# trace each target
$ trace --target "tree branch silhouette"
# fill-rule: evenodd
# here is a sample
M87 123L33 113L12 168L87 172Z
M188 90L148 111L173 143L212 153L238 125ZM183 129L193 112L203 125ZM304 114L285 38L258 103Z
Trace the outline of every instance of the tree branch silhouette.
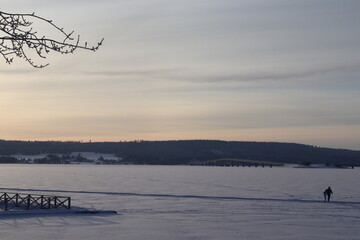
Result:
M72 53L77 49L81 49L95 51L102 45L104 38L94 46L88 46L87 42L80 44L80 34L73 38L74 31L68 33L48 19L35 15L35 13L29 14L21 14L17 13L13 14L0 11L0 32L3 36L0 35L0 53L9 65L13 62L14 57L22 58L34 67L37 68L43 68L49 65L49 63L45 64L37 64L31 59L29 54L34 53L40 58L45 59L47 54L51 52L55 52L63 54L68 54ZM63 36L63 40L58 40L44 36L39 36L38 32L33 29L33 22L28 19L39 20L48 24L59 33Z

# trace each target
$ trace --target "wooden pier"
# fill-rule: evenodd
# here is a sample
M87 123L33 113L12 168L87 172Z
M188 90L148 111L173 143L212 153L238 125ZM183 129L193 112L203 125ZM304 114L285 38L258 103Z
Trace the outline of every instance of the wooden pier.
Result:
M23 209L27 210L34 209L55 209L62 208L71 209L71 198L69 197L60 196L40 195L35 194L13 193L0 193L0 209L6 211L14 209Z
M267 166L271 167L276 166L283 166L284 164L285 163L277 162L262 161L252 160L237 159L231 158L220 158L222 159L217 159L199 162L195 164L191 164L193 165L204 166L212 166L231 167L241 167L239 166L246 167L263 167Z

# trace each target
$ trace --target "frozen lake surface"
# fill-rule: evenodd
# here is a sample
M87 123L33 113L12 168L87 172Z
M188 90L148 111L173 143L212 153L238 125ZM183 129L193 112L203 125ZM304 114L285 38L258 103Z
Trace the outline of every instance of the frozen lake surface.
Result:
M48 214L44 215L36 214L12 215L0 213L0 239L7 239L85 239L89 240L124 239L134 240L185 239L194 240L207 239L318 239L360 239L360 191L358 182L360 174L360 169L309 169L285 167L273 168L235 168L182 166L111 166L81 165L0 165L0 192L23 192L62 195L72 197L72 205L89 209L118 211L117 215ZM328 186L332 187L334 194L333 201L324 203L322 193Z

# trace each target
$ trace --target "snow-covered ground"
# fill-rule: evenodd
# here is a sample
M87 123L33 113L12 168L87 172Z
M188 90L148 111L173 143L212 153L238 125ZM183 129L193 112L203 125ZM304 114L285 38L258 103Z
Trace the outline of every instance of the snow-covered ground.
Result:
M103 159L105 162L111 160L118 161L122 159L118 157L113 154L102 153L90 152L72 152L72 153L64 155L65 154L57 154L51 153L53 154L46 153L34 155L17 154L10 156L20 160L24 160L28 162L26 163L34 163L34 160L39 159L43 159L49 156L50 155L55 155L59 157L64 157L65 155L65 161L66 159L69 163L76 164L100 164L104 163L98 160ZM76 157L80 157L86 160L87 161L78 161L80 160Z
M39 193L72 196L73 206L99 210L115 210L119 214L73 214L50 212L46 214L0 214L0 239L103 239L144 239L148 240L171 239L205 239L324 239L360 239L360 191L358 181L360 172L358 168L353 169L299 168L288 167L270 168L237 168L178 166L110 166L80 165L0 165L0 191ZM334 195L333 202L323 202L322 192L329 186L333 187Z
M105 159L111 159L115 160L120 159L113 154L102 153L88 152L73 152L69 154L69 155L75 158L76 156L80 155L85 158L91 160L97 160L101 157L103 157ZM44 158L50 154L48 153L42 153L44 154L31 155L19 154L11 155L16 158L20 158L32 160L35 159ZM56 154L54 155L60 156L64 155L62 154Z

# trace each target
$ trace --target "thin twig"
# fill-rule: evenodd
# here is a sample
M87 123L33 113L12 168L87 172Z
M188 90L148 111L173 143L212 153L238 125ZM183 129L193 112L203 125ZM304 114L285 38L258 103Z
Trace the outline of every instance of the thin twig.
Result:
M48 19L35 15L35 13L29 14L13 14L0 11L0 32L3 36L0 35L0 53L8 64L12 63L14 57L22 58L34 67L37 68L42 68L47 66L50 64L37 64L28 57L27 52L35 52L38 57L42 58L46 58L46 54L53 52L57 52L63 54L73 53L77 49L96 51L102 45L104 38L94 46L88 46L86 41L85 44L80 44L80 35L73 37L74 31L68 33ZM39 37L38 33L32 28L33 23L27 19L36 19L45 22L62 34L65 38L62 40L58 40L46 37L46 36Z

